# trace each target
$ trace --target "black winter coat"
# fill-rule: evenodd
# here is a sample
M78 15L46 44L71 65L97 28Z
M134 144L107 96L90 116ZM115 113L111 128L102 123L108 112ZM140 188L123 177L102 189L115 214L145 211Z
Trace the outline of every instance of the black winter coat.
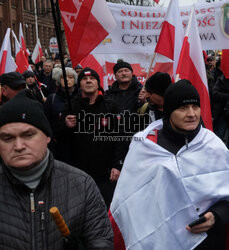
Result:
M105 209L105 205L100 193L92 178L80 170L53 159L52 155L50 155L49 164L43 175L40 183L35 190L31 190L15 178L5 166L0 167L0 250L10 250L14 249L21 250L59 250L63 249L63 239L61 235L49 213L49 209L54 206L58 207L63 217L71 232L80 237L88 249L108 250L113 249L113 245L112 241L113 235L109 220Z
M139 105L138 96L140 91L142 87L142 84L137 80L136 76L132 76L132 81L128 88L129 89L124 90L120 89L117 81L114 82L109 90L106 91L105 96L106 96L114 101L113 102L119 105L120 111L122 113L124 113L125 110L129 110L131 114L132 113L137 113L137 109L143 104L141 102Z
M216 119L220 116L224 114L224 109L226 104L229 99L229 79L226 79L223 75L219 77L218 78L213 89L213 101L212 114L214 119Z
M121 171L122 163L119 161L124 158L122 151L122 143L113 139L115 135L119 135L119 133L115 134L107 132L99 133L99 128L103 129L105 120L99 114L119 114L119 110L115 104L110 100L105 99L105 98L99 94L94 104L90 105L89 103L89 99L78 96L72 100L72 114L76 115L77 125L72 129L67 128L64 123L65 129L63 128L59 134L63 133L68 137L70 133L71 141L71 148L74 165L78 166L94 178L97 184L100 181L109 181L110 171L113 167ZM62 116L64 121L67 113ZM115 115L111 120L117 119Z

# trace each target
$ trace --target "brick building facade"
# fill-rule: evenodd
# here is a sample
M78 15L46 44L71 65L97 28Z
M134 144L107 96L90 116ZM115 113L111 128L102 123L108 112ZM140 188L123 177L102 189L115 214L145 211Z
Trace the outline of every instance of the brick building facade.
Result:
M25 37L27 47L30 51L32 53L36 43L36 28L35 23L34 4L34 0L0 0L0 45L1 45L7 28L9 27L13 29L17 37L19 33L19 23L22 23L24 37ZM49 41L51 37L56 37L54 25L52 16L50 0L36 0L37 9L38 29L38 36L40 40L42 47L44 53L46 48L50 56L49 47ZM12 42L12 50L14 54L14 45Z

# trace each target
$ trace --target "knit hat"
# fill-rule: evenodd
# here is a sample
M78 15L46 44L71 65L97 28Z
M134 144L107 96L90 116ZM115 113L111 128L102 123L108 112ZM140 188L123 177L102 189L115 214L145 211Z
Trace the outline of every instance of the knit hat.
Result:
M29 78L30 77L34 77L35 79L35 73L32 71L27 70L25 71L24 71L22 75L24 78L25 79Z
M172 83L170 75L167 73L157 72L154 74L146 81L145 86L146 91L152 94L153 93L157 94L158 95L163 97L166 90L171 83Z
M5 73L0 76L0 82L2 86L5 85L9 87L14 90L21 86L26 84L24 77L19 73L17 72L8 72L10 73Z
M131 70L133 72L132 66L128 63L120 60L121 61L119 61L114 65L113 70L114 74L116 74L119 69L123 68L127 68Z
M52 133L51 128L47 119L44 113L43 106L37 101L31 99L26 96L26 92L25 91L21 91L20 93L3 105L0 109L0 127L10 123L19 122L26 123L30 124L39 129L45 134L49 137L50 137Z
M178 108L185 105L190 104L194 104L200 106L200 98L198 93L196 89L191 83L191 82L185 79L184 79L170 85L167 89L164 95L164 103L163 110L164 114L166 117L170 117L171 113Z
M80 88L80 82L84 76L91 76L95 77L98 82L99 89L100 87L100 78L97 72L94 70L88 67L87 67L83 69L78 76L78 85Z

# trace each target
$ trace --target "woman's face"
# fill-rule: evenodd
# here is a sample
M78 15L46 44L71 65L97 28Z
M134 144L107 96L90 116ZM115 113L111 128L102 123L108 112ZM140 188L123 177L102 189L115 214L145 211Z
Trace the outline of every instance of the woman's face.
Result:
M67 77L67 81L69 89L70 88L74 86L75 84L75 80L74 75L68 74ZM65 87L63 75L61 78L61 82L60 83L63 88Z

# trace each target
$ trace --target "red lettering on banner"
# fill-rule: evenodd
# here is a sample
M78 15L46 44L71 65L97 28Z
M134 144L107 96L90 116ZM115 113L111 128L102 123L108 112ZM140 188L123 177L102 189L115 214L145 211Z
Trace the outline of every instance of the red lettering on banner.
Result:
M208 12L213 13L215 12L215 8L214 7L210 7L209 9L208 7Z
M135 10L134 12L130 11L129 10L128 15L131 17L137 17L137 12ZM135 15L130 14L133 13Z
M121 10L121 16L126 16L127 15L124 10Z
M190 13L190 11L184 11L186 12L182 11L181 14L181 16L188 16Z
M125 29L125 22L123 21L121 22L122 26L122 29Z

